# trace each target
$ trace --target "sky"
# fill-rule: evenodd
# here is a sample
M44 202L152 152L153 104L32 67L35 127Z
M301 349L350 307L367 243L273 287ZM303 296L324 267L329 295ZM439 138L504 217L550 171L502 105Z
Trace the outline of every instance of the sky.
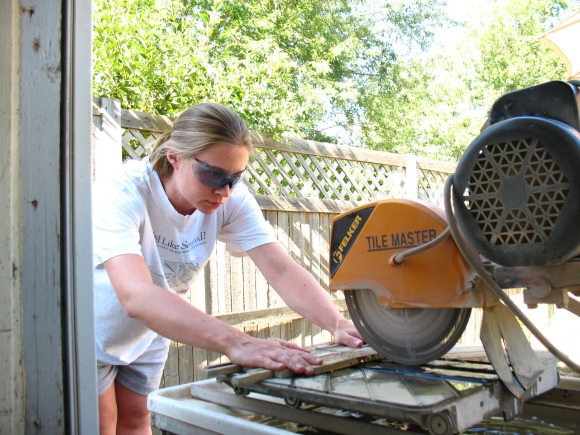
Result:
M448 0L447 10L450 17L455 20L460 21L466 18L467 12L471 6L475 3L474 0Z
M447 7L445 8L449 17L458 22L462 22L468 19L470 13L478 6L485 2L485 0L447 0ZM442 29L437 38L441 43L457 41L457 36L461 34L462 30L461 28L452 28L450 29Z

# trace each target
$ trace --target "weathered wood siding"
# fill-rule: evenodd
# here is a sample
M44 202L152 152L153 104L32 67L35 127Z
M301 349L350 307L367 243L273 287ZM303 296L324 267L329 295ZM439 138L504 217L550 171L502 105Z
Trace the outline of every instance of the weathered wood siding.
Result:
M297 261L312 273L324 288L328 289L329 271L328 257L331 221L334 216L355 206L381 199L400 197L425 200L442 207L443 187L447 176L456 169L452 164L414 157L303 140L285 139L278 141L259 133L252 133L255 153L244 176L244 181L258 200L266 218L272 225L280 242ZM223 244L219 242L196 287L185 297L195 306L251 334L261 337L279 337L305 346L329 341L332 336L289 310L248 258L234 258L227 253ZM112 100L95 100L95 114L96 137L122 142L124 158L141 158L148 153L159 135L171 128L171 120L166 117L121 109ZM173 342L165 369L163 387L202 379L205 365L223 362L221 355ZM465 344L479 343L479 328L481 321L481 310L475 310L462 340ZM98 163L104 167L120 164L120 147L109 142L94 146L116 149L112 164ZM334 292L330 294L341 311L348 315L342 293ZM115 118L120 118L121 128L114 125ZM111 124L112 133L106 132Z
M0 378L0 433L17 434L25 433L25 396L26 388L23 356L22 327L22 292L20 274L23 264L23 251L22 240L24 231L22 223L22 200L20 190L20 155L18 126L21 118L33 116L27 112L23 113L19 103L20 78L17 72L20 68L21 59L25 54L20 48L21 31L19 4L15 1L1 1L0 6L0 26L3 35L0 39L0 76L3 80L0 84L0 133L4 139L0 150L0 243L2 247L0 251L0 367L2 371Z

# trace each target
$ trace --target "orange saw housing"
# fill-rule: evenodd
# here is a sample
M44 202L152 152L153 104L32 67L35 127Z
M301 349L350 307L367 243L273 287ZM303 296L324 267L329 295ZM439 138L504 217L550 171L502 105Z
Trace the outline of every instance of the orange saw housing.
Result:
M375 293L381 306L393 309L422 308L454 308L485 307L487 301L496 300L479 286L479 280L464 259L450 235L439 243L421 252L411 255L398 265L393 260L397 254L432 241L448 227L443 209L425 203L402 199L389 199L367 204L336 216L332 223L330 257L330 290L347 290L370 289Z

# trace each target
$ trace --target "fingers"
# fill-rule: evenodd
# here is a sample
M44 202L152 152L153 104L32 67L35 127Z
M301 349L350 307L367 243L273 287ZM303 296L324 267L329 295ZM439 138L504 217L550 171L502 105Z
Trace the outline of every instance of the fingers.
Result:
M276 371L282 370L286 368L294 372L309 375L314 374L314 369L311 365L319 365L323 363L322 359L311 354L296 344L276 339L267 340L259 339L252 339L247 341L245 339L242 346L231 350L228 354L230 361L236 364L248 367L259 367Z
M352 322L345 319L344 320L337 329L334 334L335 343L340 344L354 348L359 348L364 344L364 340Z
M283 363L275 361L269 358L263 358L261 364L257 364L259 367L270 370L275 371L280 371L285 369L286 367Z
M341 344L343 344L346 346L353 348L359 348L363 345L364 341L360 339L347 334L343 334L346 335L341 341Z
M281 358L282 362L282 369L288 369L295 373L308 375L312 375L314 372L314 368L307 361L295 355L287 357L287 356Z
M283 364L283 367L297 373L301 373L309 375L314 373L313 365L320 365L323 361L322 359L311 354L300 347L295 345L293 346L287 346L288 342L280 343L280 345L273 354L269 354L268 357L274 361Z
M305 352L310 352L295 343L279 339L270 339L277 342L281 345L287 348L292 349L299 350Z
M309 362L296 356L280 356L275 359L267 357L262 357L258 362L257 366L270 370L277 371L288 369L296 373L310 375L314 373L314 369L311 364L318 365L322 362Z

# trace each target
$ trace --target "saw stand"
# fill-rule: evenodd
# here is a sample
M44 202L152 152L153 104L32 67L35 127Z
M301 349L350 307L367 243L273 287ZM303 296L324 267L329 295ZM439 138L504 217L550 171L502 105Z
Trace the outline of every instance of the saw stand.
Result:
M247 369L231 364L206 367L206 372L210 380L190 384L190 396L221 405L283 419L333 433L382 433L428 433L434 435L450 435L465 430L492 416L502 416L507 422L522 413L524 402L557 386L558 378L555 359L547 355L539 355L546 370L520 397L513 396L501 381L491 365L480 351L476 356L448 354L443 358L421 366L405 366L385 360L367 345L357 350L328 343L310 348L311 352L325 360L323 365L316 367L314 376L293 375L290 371L274 372L262 369Z

